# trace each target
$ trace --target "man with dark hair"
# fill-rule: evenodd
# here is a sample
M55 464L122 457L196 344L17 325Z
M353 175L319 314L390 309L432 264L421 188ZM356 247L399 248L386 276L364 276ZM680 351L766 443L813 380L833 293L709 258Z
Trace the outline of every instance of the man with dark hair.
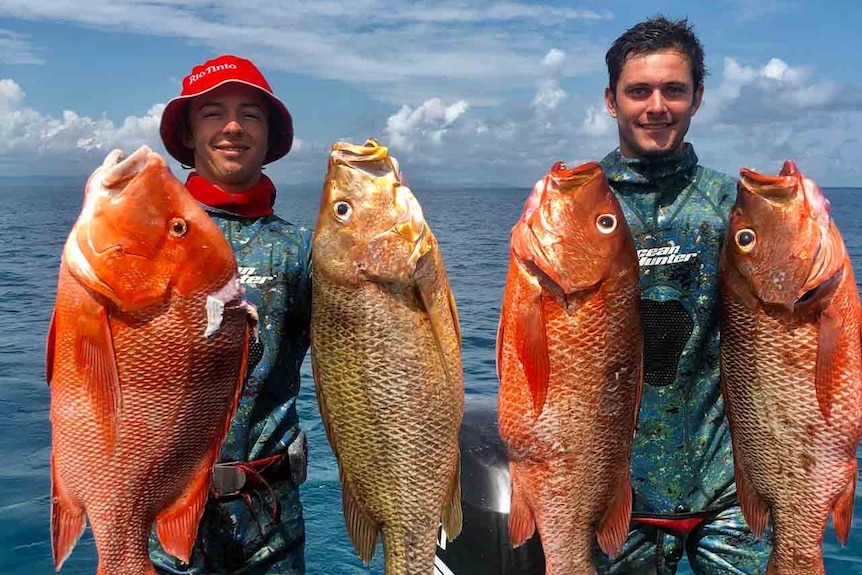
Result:
M645 347L644 389L632 454L633 524L626 546L617 558L596 557L602 572L618 574L673 574L685 552L696 574L730 573L747 575L765 572L771 533L756 541L744 521L736 495L731 439L720 392L719 375L719 309L718 264L729 212L736 195L736 179L699 165L692 145L684 141L690 122L703 101L704 50L686 20L674 21L658 16L635 25L617 39L605 56L610 80L605 92L606 107L618 125L619 147L604 158L601 163L635 237L639 255Z
M702 101L705 71L703 49L687 21L672 21L659 16L634 25L613 44L606 56L609 80L604 96L608 111L617 121L620 146L600 162L621 205L638 247L645 346L644 386L632 455L633 519L625 546L617 557L610 559L596 547L595 562L601 575L673 575L685 553L696 575L763 575L771 544L771 531L756 541L745 522L736 495L731 439L720 391L718 358L719 314L718 261L736 188L736 179L699 165L692 145L684 141L691 121ZM454 575L540 575L546 570L538 537L513 550L508 539L509 494L505 447L500 442L490 407L471 410L468 403L461 432L463 533L449 544L442 539L437 561Z

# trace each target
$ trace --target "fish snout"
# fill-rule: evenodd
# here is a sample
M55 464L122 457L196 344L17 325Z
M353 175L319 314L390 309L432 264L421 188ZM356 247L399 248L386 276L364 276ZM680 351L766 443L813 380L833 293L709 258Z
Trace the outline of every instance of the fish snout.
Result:
M145 168L152 154L154 153L152 149L145 145L143 145L130 155L127 158L121 150L114 150L107 155L102 165L103 172L101 184L106 188L113 188L123 184L131 179Z

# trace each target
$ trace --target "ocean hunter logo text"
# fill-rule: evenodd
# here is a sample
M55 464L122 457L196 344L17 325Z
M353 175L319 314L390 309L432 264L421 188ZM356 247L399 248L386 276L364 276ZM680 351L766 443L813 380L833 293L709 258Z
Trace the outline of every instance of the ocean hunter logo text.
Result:
M260 276L254 275L256 268L250 267L239 267L238 271L240 278L240 283L248 285L261 285L270 280L273 279L272 276Z
M658 248L641 249L637 251L640 267L667 265L687 262L692 259L697 257L697 252L687 253L680 253L680 246L672 244L664 247Z
M200 79L213 72L224 70L233 70L237 69L237 65L230 63L226 64L216 65L215 66L211 65L199 73L190 75L188 82L189 85Z

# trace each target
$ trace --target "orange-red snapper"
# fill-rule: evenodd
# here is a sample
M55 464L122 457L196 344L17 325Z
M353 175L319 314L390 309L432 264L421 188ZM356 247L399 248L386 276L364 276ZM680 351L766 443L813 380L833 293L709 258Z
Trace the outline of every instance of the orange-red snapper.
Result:
M148 554L148 540L153 524L164 549L188 562L211 483L211 472L234 410L245 374L250 327L257 315L244 300L233 252L220 230L173 175L163 159L144 146L125 159L119 150L112 151L87 182L83 209L68 237L62 254L55 306L47 343L47 378L51 389L52 461L51 533L55 566L59 571L89 521L99 556L98 575L156 575Z
M572 168L557 163L535 186L518 223L512 229L510 262L501 315L497 344L497 363L500 380L498 412L500 434L508 448L512 489L509 531L512 544L519 546L539 529L549 575L596 574L593 559L595 537L604 553L617 554L626 540L631 513L630 454L642 384L642 346L638 260L633 237L599 164L589 163Z
M755 535L760 537L771 517L775 542L767 571L771 575L819 575L823 574L822 539L830 512L838 539L845 544L850 530L857 475L856 449L862 430L862 344L860 340L860 302L852 266L842 238L831 216L829 204L815 182L804 176L790 160L776 177L742 169L736 202L732 209L720 267L722 292L721 355L722 390L732 437L738 498L747 523Z

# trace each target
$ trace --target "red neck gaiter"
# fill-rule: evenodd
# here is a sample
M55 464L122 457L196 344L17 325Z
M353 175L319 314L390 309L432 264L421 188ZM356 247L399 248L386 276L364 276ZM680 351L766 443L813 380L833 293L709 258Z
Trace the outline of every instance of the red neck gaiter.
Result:
M195 172L191 172L186 182L186 187L197 201L214 208L222 210L248 218L254 218L273 214L273 205L275 200L276 192L273 182L266 175L262 175L258 183L243 192L235 193L230 193L209 182Z

